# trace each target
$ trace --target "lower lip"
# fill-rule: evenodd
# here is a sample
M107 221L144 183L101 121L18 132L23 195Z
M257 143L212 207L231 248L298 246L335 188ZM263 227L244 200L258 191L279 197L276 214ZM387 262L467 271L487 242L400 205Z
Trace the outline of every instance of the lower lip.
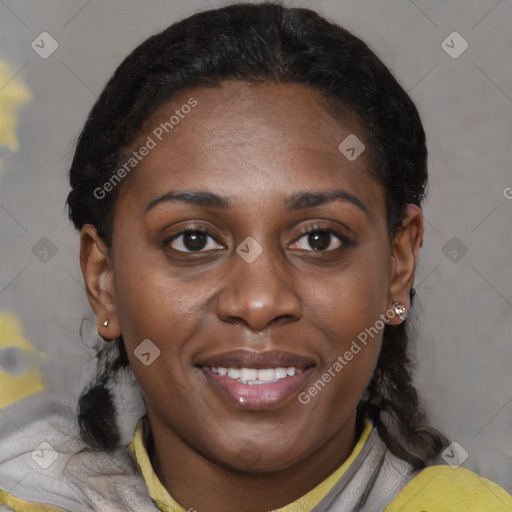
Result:
M226 376L222 376L212 372L208 367L202 367L201 370L215 389L219 391L231 402L240 408L246 410L260 410L277 408L299 392L302 387L313 371L314 367L306 368L302 373L280 379L276 382L267 384L242 384Z

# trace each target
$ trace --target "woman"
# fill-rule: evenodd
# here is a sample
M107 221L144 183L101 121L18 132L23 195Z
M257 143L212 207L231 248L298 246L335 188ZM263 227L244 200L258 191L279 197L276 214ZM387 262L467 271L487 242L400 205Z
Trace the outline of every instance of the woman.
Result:
M33 423L16 422L23 435L12 426L0 471L0 486L6 510L269 511L455 511L512 509L512 498L500 487L460 467L431 465L449 442L425 422L409 372L407 319L413 298L412 284L423 236L422 202L427 182L425 135L415 106L387 69L361 40L310 11L266 3L236 5L194 15L143 42L118 68L91 112L79 139L70 173L69 216L81 233L80 260L88 298L95 314L98 333L107 343L98 350L98 375L79 400L79 440L72 412L61 408Z

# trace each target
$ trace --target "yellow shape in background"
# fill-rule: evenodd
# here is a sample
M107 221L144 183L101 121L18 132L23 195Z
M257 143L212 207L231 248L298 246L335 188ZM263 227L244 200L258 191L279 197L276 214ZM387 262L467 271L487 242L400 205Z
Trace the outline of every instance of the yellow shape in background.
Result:
M0 313L0 351L5 351L6 348L15 348L19 350L27 363L27 369L20 375L12 375L3 370L0 366L0 409L4 408L24 398L44 389L44 385L40 374L35 368L35 364L41 357L31 344L27 341L23 334L22 327L17 315L10 313Z
M30 91L23 80L19 77L12 79L15 74L11 67L5 62L0 61L0 146L6 145L12 151L17 151L19 147L19 141L17 136L17 132L19 120L19 112L22 104L27 102L33 98Z
M0 313L0 409L44 389L40 373L36 369L37 362L41 360L41 356L25 338L22 332L21 324L17 316L12 313ZM7 63L0 61L0 146L6 146L12 151L17 151L19 147L17 132L21 105L32 99L31 92L20 77L11 78L16 74ZM0 158L0 171L2 168L2 162Z

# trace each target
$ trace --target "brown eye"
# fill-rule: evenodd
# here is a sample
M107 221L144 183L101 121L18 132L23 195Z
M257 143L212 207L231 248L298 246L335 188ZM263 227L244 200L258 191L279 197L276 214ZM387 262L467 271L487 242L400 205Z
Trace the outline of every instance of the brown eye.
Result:
M349 245L346 238L342 235L329 229L321 228L316 228L303 232L302 236L292 243L292 248L304 250L323 251L325 252L335 250L345 245Z
M170 247L175 250L182 252L200 252L206 250L219 249L223 249L224 247L218 244L208 232L204 230L195 229L193 230L185 230L173 236L166 240L165 245Z

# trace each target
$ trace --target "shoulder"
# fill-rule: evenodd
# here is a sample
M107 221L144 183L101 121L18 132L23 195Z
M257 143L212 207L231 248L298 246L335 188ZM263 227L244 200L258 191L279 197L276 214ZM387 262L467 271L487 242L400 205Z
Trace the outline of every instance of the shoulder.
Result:
M20 512L50 512L63 510L65 508L42 504L51 502L51 494L55 494L55 483L64 464L76 447L73 417L65 404L53 399L48 392L43 391L18 401L2 410L3 413L0 418L0 430L2 434L0 445L0 510ZM66 494L65 483L59 485L61 494Z
M433 466L425 469L409 482L385 510L385 512L445 512L479 512L483 510L487 512L512 512L512 496L498 485L464 468L452 468L448 466Z
M93 510L108 510L119 504L118 510L130 510L145 511L154 509L142 476L128 447L121 447L109 453L90 451L84 445L79 436L74 405L57 400L47 392L40 392L6 408L0 416L0 431L2 435L0 443L0 511L31 512L51 512L63 510L72 510L78 512Z

